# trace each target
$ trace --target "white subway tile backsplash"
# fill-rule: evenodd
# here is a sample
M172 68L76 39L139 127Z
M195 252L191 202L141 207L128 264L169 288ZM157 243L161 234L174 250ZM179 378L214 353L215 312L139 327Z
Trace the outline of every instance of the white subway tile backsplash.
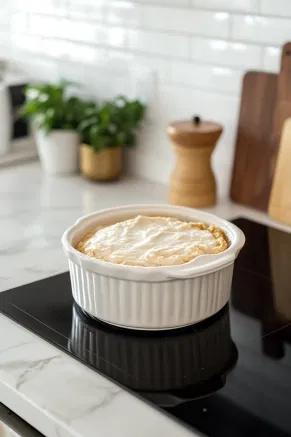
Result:
M147 129L142 130L139 136L138 148L140 153L145 154L148 156L152 156L155 155L157 160L161 160L167 163L172 158L174 154L172 148L171 143L168 138L166 131L168 122L158 123L156 119L155 122L145 123Z
M222 124L224 128L223 133L215 149L213 156L212 163L216 176L218 188L218 193L220 197L225 196L227 192L226 187L228 187L230 182L231 169L233 160L235 138L239 106L239 100L238 96L227 96L220 94L212 93L208 91L201 91L197 90L194 95L197 106L197 112L203 119L214 120Z
M258 4L259 0L192 0L193 6L200 8L219 10L230 11L255 12L254 13L258 12Z
M15 11L20 10L25 10L32 11L31 6L29 2L29 0L26 2L25 3L21 0L11 0L13 10ZM2 4L1 5L2 7Z
M8 31L3 31L1 28L0 35L0 43L2 46L7 44L8 46L9 39L9 35Z
M151 119L155 120L164 131L168 123L173 120L182 119L189 119L197 112L196 101L194 98L194 90L189 89L175 85L165 85L161 84L158 88L156 95L156 101L152 104L151 111Z
M213 92L206 90L195 90L194 95L195 100L196 104L196 110L199 115L204 119L208 119L215 120L223 125L227 127L231 123L237 123L237 112L239 104L239 94L234 96L230 95L225 95L221 93Z
M53 10L53 14L60 16L68 16L68 4L67 0L56 0L57 3L55 5Z
M280 47L279 47L268 46L264 48L263 59L263 69L267 71L278 73L280 71L281 55L281 51L282 51Z
M57 29L57 37L70 40L81 41L92 43L96 41L97 39L101 39L103 44L106 40L106 36L102 35L106 33L106 29L104 29L104 32L100 35L98 26L94 26L93 24L82 21L72 21L68 19L62 19L59 23Z
M9 42L10 36L8 32L1 31L0 34L0 48L1 58L7 58L9 54L8 46Z
M103 26L98 24L90 23L83 21L76 20L62 19L57 27L56 36L60 38L73 41L84 42L92 44L113 46L118 47L124 47L126 40L126 30L123 28Z
M73 27L75 28L76 38L74 39L84 42L92 43L103 44L107 42L107 29L104 27L96 25L94 25L85 21L81 22L75 22Z
M13 5L16 10L26 11L39 14L44 14L60 16L61 15L65 15L67 12L67 4L66 0L43 0L39 1L29 0L13 0Z
M67 4L67 15L72 18L89 19L91 20L102 21L104 16L104 10L105 0L70 0Z
M63 57L68 57L71 61L81 63L86 63L84 64L90 63L95 66L99 63L103 62L105 55L105 50L83 44L79 44L69 43L69 45L67 48L67 54Z
M11 32L14 33L24 33L27 31L28 25L28 14L25 12L17 12L13 14L12 13L10 25L11 25Z
M42 52L49 56L65 60L69 60L77 62L81 62L85 64L90 63L96 63L98 59L98 51L95 47L82 44L76 44L69 41L58 40L54 39L42 39Z
M40 15L30 15L30 17L28 23L28 32L35 35L47 37L57 37L59 29L58 27L59 21L59 19L55 17L44 16Z
M244 72L252 69L278 72L280 67L281 45L291 39L291 0L10 0L0 0L0 44L1 54L15 60L24 71L40 80L55 80L61 76L81 83L80 95L97 98L109 98L121 92L131 96L143 96L149 103L145 128L140 137L139 146L129 155L136 174L167 183L174 159L165 131L168 122L174 119L188 119L195 114L221 122L224 127L224 133L215 151L213 159L220 194L226 193L230 178L238 113L241 81Z
M149 5L153 5L153 6L157 5L161 5L167 7L174 6L184 8L189 6L191 1L192 0L133 0L136 1L138 3Z
M62 19L61 21L60 19L59 25L57 28L56 33L56 37L58 38L71 39L71 38L75 39L74 24L74 22L68 19Z
M142 22L143 26L150 29L168 31L191 34L203 35L207 34L209 36L228 37L229 33L229 14L224 12L214 12L194 10L186 11L184 9L146 6L142 8Z
M98 100L114 98L118 95L122 94L131 98L133 98L132 91L134 84L128 69L122 70L117 70L112 69L111 65L105 62L103 62L90 69L86 68L81 72L80 77L81 84L87 86L85 87L100 99Z
M232 34L232 38L235 39L247 41L256 41L260 43L271 44L283 44L291 38L291 28L289 19L277 18L262 16L240 15L236 15L233 17Z
M139 30L129 30L128 33L128 45L129 49L154 54L158 54L164 56L174 56L180 58L185 58L189 56L189 39L185 36L168 34L164 33L154 32Z
M187 10L187 13L185 13L185 9L168 7L155 7L151 5L141 7L142 15L142 25L148 29L159 30L167 30L175 32L184 33L191 33L193 26L193 21L192 12Z
M17 33L12 35L11 39L12 39L13 46L17 47L19 51L21 49L28 52L35 53L40 53L44 51L44 48L43 39L40 37L18 34Z
M254 68L261 68L261 56L262 48L258 45L239 42L205 38L201 38L193 37L191 44L191 57L196 61L201 61L206 63L231 66L238 68L245 69L246 64L249 69Z
M54 13L53 12L53 2L50 0L45 0L42 2L35 2L32 0L25 0L27 1L19 0L13 0L13 6L15 10L18 10L32 12L36 12L41 13L45 11Z
M229 191L230 190L226 188L229 187L231 182L231 175L233 163L234 155L234 147L230 147L229 144L234 145L236 136L236 124L233 119L226 127L214 151L212 158L212 165L214 173L216 177L217 185L217 192L219 198L224 198L228 196Z
M76 83L81 87L85 86L88 79L85 73L89 70L87 65L80 62L73 62L70 60L63 60L62 62L58 62L58 74L61 78L72 81ZM93 98L94 94L91 89L90 97ZM86 90L82 89L82 93L86 95ZM92 81L92 77L89 79Z
M156 152L148 153L145 149L148 144L141 143L141 147L134 150L130 150L130 163L129 168L132 173L140 177L161 183L168 183L169 175L174 167L174 155L172 151L170 158L165 159L165 156L161 157L160 155L158 158ZM153 144L163 145L161 154L165 155L166 145L163 141L163 144L157 142ZM165 190L165 197L167 194L167 190Z
M137 65L146 66L150 68L154 71L155 71L157 75L158 81L162 82L166 81L169 73L169 61L162 59L158 57L154 57L147 55L134 54L132 57L132 62Z
M55 59L44 59L41 55L37 56L34 54L27 54L26 52L24 56L16 50L11 55L11 57L22 71L38 81L47 81L51 82L56 81L60 79L59 69L59 65Z
M142 21L141 18L141 14L142 10L140 5L129 1L108 1L105 8L105 19L108 23L116 25L134 27L140 26Z
M230 15L225 12L213 12L194 10L192 13L193 21L192 26L193 24L192 32L193 34L206 36L210 37L214 37L225 38L229 37L230 27Z
M241 83L242 71L230 69L226 67L202 65L187 62L180 62L176 61L172 63L169 77L172 83L187 86L194 86L199 88L210 89L230 93L238 93L240 88Z
M1 6L0 4L0 18L1 28L3 28L3 26L8 27L11 19L11 11L8 5L5 5Z
M67 53L69 49L68 45L71 44L65 41L61 41L54 39L46 39L42 41L42 47L43 53L44 53L48 56L54 57L58 58L66 56L66 52Z
M114 71L125 70L127 69L130 63L132 63L134 56L132 53L124 51L114 49L110 49L112 50L107 51L106 62L109 67Z
M291 17L291 1L289 0L260 0L261 2L260 12L262 15L266 15L281 16L287 18L287 17Z
M108 27L107 30L107 42L108 46L118 47L122 48L126 46L127 40L127 31L123 28L112 27Z

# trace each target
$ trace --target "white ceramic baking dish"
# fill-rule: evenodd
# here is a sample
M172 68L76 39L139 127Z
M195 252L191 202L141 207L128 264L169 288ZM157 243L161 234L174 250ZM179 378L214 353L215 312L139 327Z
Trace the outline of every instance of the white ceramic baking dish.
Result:
M62 238L63 249L69 261L69 265L73 296L78 305L90 315L108 323L125 328L152 330L172 329L196 323L209 317L218 312L227 302L230 296L234 262L245 241L245 237L241 230L231 223L215 216L195 209L169 205L134 205L102 210L79 219L74 225L65 232ZM203 255L185 264L173 266L150 267L130 266L110 263L90 257L77 251L75 247L85 234L102 224L109 225L138 215L163 216L172 216L183 220L203 222L207 224L214 224L225 232L230 242L229 248L224 252L213 255Z

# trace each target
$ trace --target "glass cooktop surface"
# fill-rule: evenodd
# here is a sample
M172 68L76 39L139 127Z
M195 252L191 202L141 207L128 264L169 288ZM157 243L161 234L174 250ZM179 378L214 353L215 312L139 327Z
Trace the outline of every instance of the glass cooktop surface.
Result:
M119 329L89 318L74 302L71 293L69 272L4 292L0 294L0 311L17 322L152 405L180 421L183 425L213 437L241 437L259 435L266 437L291 437L291 234L261 225L245 219L236 219L235 223L244 231L247 241L235 265L231 300L229 304L213 317L193 326L177 330L154 333Z

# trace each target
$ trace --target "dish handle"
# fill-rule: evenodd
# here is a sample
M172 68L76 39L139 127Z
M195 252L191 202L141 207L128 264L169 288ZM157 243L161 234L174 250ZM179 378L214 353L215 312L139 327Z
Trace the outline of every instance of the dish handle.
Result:
M168 279L187 279L206 274L225 268L234 263L234 262L245 243L245 236L243 232L238 228L232 224L232 229L234 229L236 234L236 238L228 250L223 253L202 255L196 258L188 264L187 262L187 267L183 266L179 269L167 270ZM199 274L196 272L199 271Z
M178 270L175 269L167 271L167 275L169 279L187 279L207 274L221 269L230 265L234 262L236 257L234 253L230 253L223 256L219 255L203 255L198 257L191 262L190 261L191 266L185 267ZM199 267L199 274L196 273ZM215 260L212 258L217 257ZM212 263L210 265L208 261Z

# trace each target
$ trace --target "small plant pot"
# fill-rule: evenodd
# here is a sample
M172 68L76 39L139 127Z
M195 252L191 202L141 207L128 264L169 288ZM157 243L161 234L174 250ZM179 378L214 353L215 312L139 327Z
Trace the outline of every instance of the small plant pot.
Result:
M78 152L80 141L79 135L74 130L54 130L47 135L42 131L38 130L36 133L36 140L37 148L41 164L44 170L49 174L57 175L75 173L78 169Z
M123 168L123 153L122 147L113 147L104 149L100 151L96 151L90 146L86 144L82 144L80 150L80 165L81 171L87 178L98 181L105 181L116 180L121 176Z
M1 121L0 126L0 155L6 154L10 152L11 144L12 122L12 110L8 90L7 86L3 84L0 84L0 117Z

